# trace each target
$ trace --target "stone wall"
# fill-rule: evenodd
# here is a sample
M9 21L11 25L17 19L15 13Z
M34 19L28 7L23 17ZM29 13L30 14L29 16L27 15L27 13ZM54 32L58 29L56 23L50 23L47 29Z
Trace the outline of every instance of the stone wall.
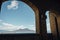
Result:
M52 12L51 11L49 17L50 15L50 22L51 30L53 37L57 39L57 35L56 24L55 19L56 15Z
M57 17L58 26L59 36L60 34L60 16Z

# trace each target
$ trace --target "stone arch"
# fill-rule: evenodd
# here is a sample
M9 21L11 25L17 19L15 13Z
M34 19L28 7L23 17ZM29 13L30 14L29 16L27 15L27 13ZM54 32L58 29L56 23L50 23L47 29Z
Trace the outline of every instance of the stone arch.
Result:
M59 25L60 27L59 22L60 24L59 20L60 18L58 12L54 10L50 10L49 13L50 20L50 24L51 30L53 37L56 37L52 39L54 39L58 40L56 39L59 38L59 34L60 36L59 32L60 34L59 29L60 28Z

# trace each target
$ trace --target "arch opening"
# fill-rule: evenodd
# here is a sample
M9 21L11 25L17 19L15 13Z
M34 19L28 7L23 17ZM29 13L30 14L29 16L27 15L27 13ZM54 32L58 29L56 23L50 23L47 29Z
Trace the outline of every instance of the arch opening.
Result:
M21 1L11 2L13 1L7 1L3 3L1 8L0 21L0 26L1 24L0 28L1 32L0 33L4 33L2 34L7 33L36 33L36 29L35 20L35 13L32 8L25 3ZM20 28L20 29L19 30L19 28Z

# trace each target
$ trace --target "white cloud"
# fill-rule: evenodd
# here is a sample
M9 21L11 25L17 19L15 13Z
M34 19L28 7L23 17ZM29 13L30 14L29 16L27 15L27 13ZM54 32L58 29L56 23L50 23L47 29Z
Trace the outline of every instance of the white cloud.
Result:
M25 27L23 25L17 26L15 26L15 25L3 22L2 25L1 27L0 25L0 30L12 31L19 30L19 29L23 29Z
M34 30L36 30L36 26L34 25L29 25L29 29L32 30L36 31Z
M35 26L33 25L29 25L28 27L23 25L17 26L15 26L15 25L3 22L2 21L2 26L0 26L0 30L12 31L15 31L16 30L28 28L30 30L35 30Z
M14 25L7 23L1 23L5 26L9 26L8 27L14 26Z
M16 30L28 28L30 30L36 30L35 27L35 25L26 25L28 26L20 25L19 26L15 25L9 23L3 22L1 19L0 21L2 21L1 23L0 22L1 26L0 24L0 30L12 31L15 31Z
M1 20L0 20L1 23L3 21Z
M35 25L28 25L33 27Z
M12 1L10 5L7 6L8 9L17 9L18 7L18 1Z

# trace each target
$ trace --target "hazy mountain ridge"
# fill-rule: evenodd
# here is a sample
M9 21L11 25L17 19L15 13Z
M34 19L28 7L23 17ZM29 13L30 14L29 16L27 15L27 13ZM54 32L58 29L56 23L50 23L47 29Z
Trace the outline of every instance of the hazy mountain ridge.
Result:
M27 28L23 29L21 29L13 31L10 31L0 30L0 33L4 33L2 34L7 33L35 33L35 31L34 30L30 30Z

